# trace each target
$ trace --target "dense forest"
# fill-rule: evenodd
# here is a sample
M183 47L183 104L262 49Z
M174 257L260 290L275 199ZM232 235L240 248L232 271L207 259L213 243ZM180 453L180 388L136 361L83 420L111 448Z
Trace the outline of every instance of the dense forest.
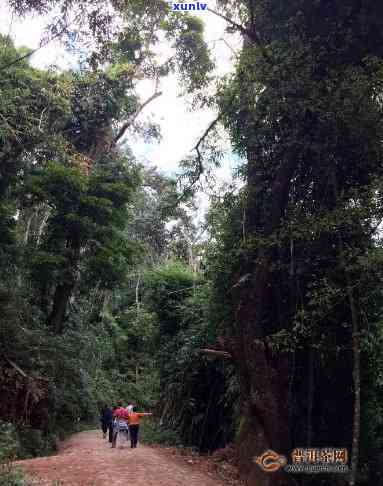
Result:
M38 69L31 64L32 49L16 47L7 34L0 38L0 460L49 454L61 439L85 424L94 425L102 405L131 400L154 413L150 432L164 442L192 447L205 454L234 444L240 474L246 486L383 485L383 252L381 233L383 214L383 5L373 0L220 0L208 5L205 17L173 11L170 3L160 0L7 0L8 7L19 17L51 15L44 43L57 38L69 49L79 48L83 54L77 69ZM193 111L212 108L217 117L204 128L189 156L180 162L180 173L174 178L138 161L129 143L133 136L153 143L162 136L156 123L139 121L141 112L166 89L166 76L176 74ZM308 474L266 473L253 461L269 448L288 457L295 447L335 447L349 450L349 474ZM195 197L223 160L221 134L230 137L230 155L241 160L232 185L212 195L202 231L195 225ZM228 31L241 35L242 41L230 75L219 76L204 34L204 23L214 16L226 21ZM147 100L140 97L138 87L142 80L152 80L157 88ZM173 53L165 62L154 49L161 42L167 42ZM0 484L19 484L4 467Z

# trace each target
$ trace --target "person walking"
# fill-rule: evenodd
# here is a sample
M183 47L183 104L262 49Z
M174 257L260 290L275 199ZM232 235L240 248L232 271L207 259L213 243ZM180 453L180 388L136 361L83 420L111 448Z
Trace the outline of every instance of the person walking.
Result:
M126 408L126 410L128 413L129 415L133 410L133 406L134 406L131 402ZM128 422L128 429L127 436L127 440L129 440L130 433L129 424Z
M112 410L109 406L105 404L103 408L101 410L100 419L103 436L104 440L109 429L109 440L111 443L112 433L112 429L113 415Z
M122 402L119 402L118 406L113 412L113 429L112 448L115 448L118 435L121 432L125 433L128 441L129 436L128 433L128 419L129 415L126 409L122 406Z
M149 416L153 414L151 413L142 413L144 412L138 413L137 411L137 407L133 406L132 412L128 415L129 429L131 441L131 448L136 448L137 446L139 430L140 419L145 416Z

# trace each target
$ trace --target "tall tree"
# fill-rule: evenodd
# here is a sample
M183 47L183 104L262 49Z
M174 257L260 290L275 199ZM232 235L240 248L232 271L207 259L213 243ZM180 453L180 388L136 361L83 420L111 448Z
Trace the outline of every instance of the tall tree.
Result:
M316 352L325 348L325 342L331 335L348 361L346 385L338 388L337 399L345 404L354 403L354 421L348 406L345 423L334 438L329 429L318 434L315 441L340 439L353 450L353 463L350 483L354 485L358 447L359 397L359 361L360 303L356 291L351 288L350 265L353 281L360 280L362 269L354 265L357 258L368 250L372 243L370 237L378 209L372 202L374 179L380 175L381 147L381 106L375 93L380 92L381 46L378 28L383 9L374 2L296 2L282 3L273 0L256 2L221 2L227 9L226 17L231 27L243 33L244 43L236 73L223 92L221 106L225 123L231 132L234 145L246 159L246 199L240 272L233 275L234 323L234 340L227 342L239 370L244 421L238 437L242 471L248 485L278 485L294 483L296 479L283 473L264 474L252 460L270 447L288 455L300 436L292 421L303 411L292 398L305 380L297 375L295 360L304 365L309 348L314 354L321 381L326 374ZM311 317L310 329L303 325L302 316L308 303L318 312L322 303L311 294L313 286L317 295L327 293L334 327L328 328L329 317ZM331 293L341 292L343 285L348 291L348 304L330 301ZM335 376L339 376L341 366L333 347L327 347ZM354 390L352 401L348 391L352 383ZM354 355L350 356L351 341L354 341ZM317 408L316 413L326 417L324 410ZM347 431L354 429L354 441ZM342 329L343 318L349 324ZM354 360L354 381L351 371Z

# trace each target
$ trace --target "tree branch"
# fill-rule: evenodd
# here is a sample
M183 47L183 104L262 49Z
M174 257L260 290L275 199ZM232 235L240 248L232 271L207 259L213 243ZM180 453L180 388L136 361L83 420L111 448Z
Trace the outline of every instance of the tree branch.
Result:
M193 186L203 172L202 156L200 152L200 147L209 133L215 126L220 120L223 116L223 112L221 112L216 119L212 121L198 141L196 145L191 149L197 151L198 171L198 177L196 177L192 184Z
M218 358L228 359L232 359L232 355L229 353L225 351L221 351L212 349L204 348L205 349L200 349L197 351L201 354L204 354L214 356Z
M111 147L115 146L121 138L122 138L126 131L133 123L145 107L155 99L162 95L162 92L158 91L157 91L142 104L138 107L138 108L128 119L123 125L112 142Z
M383 220L382 218L378 223L379 224L377 224L371 228L371 229L368 233L368 234L370 237L374 235L374 234L378 229L381 224L382 224Z
M262 42L261 37L255 27L251 30L247 28L242 25L237 23L225 15L220 13L213 9L208 7L207 10L213 14L225 20L243 34L245 35L256 44L257 44L266 60L271 61L270 57L264 47Z
M28 378L28 375L17 365L11 360L5 356L4 355L5 360L20 374L21 374L23 377Z
M207 10L217 16L218 16L226 21L236 28L238 30L252 39L254 37L253 36L252 32L242 25L237 23L225 15L220 13L213 9L208 7Z
M6 356L4 355L1 356L8 362L8 364L11 366L20 374L25 378L29 379L30 380L38 380L42 381L49 382L49 379L42 377L34 377L29 375L20 368L19 366Z
M222 37L223 38L217 39L219 40L225 43L225 44L232 52L234 56L238 59L239 55L238 57L238 52L236 52L234 48Z
M183 199L187 190L193 187L199 179L202 174L204 170L202 160L202 155L200 151L200 147L209 133L221 119L225 113L221 112L216 119L212 121L198 141L196 145L191 149L197 152L197 158L198 166L188 188L185 188L177 199L175 205L178 205Z
M30 57L40 50L47 46L49 44L63 35L71 25L75 23L80 18L78 14L72 21L68 23L59 31L51 37L49 38L38 47L19 57L7 63L0 66L0 72L7 69L20 62Z

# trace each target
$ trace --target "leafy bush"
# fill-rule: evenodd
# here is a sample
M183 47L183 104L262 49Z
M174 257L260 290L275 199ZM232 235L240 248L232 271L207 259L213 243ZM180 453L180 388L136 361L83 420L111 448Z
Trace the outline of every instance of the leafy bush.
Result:
M44 435L42 431L38 429L29 428L26 428L19 430L18 435L20 443L20 447L18 453L18 457L23 458L29 458L39 456L43 456L48 455L57 449L57 442L58 438L56 434L52 434Z
M0 486L39 486L39 481L28 478L25 477L23 472L9 464L10 465L4 465L4 464L0 466Z
M13 466L12 461L20 452L20 444L18 435L14 425L0 420L0 486L31 486L34 484L37 486L37 483L31 480L25 478L23 472Z
M178 446L182 445L181 439L176 431L170 429L166 427L162 426L157 422L152 420L146 420L141 422L140 429L141 439L143 443L150 444L159 444L167 446Z
M10 461L18 454L20 446L17 433L15 428L12 424L0 421L0 464L8 463Z

